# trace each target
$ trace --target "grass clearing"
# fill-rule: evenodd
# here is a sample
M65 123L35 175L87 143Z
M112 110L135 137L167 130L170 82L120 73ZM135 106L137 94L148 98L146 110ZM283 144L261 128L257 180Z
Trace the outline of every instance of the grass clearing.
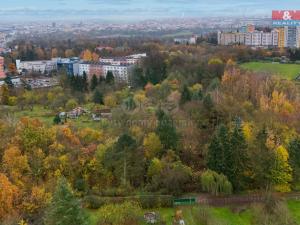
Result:
M233 212L230 207L212 207L208 209L211 214L213 218L217 219L223 225L251 225L251 221L253 217L252 210L251 212L251 207L248 207L244 210L240 212ZM199 206L191 206L193 207L185 206L182 207L172 208L165 208L144 210L144 212L151 212L153 211L159 214L162 219L167 222L167 225L172 225L173 217L177 209L182 210L184 219L187 225L202 225L193 220L193 212L196 213ZM293 200L289 200L287 203L288 208L296 223L300 225L300 201ZM91 225L96 225L99 217L98 210L87 210L88 214L90 215L90 219Z
M296 78L300 73L300 65L296 64L285 64L266 62L251 62L247 63L241 64L241 67L244 69L251 70L257 72L267 72L272 74L277 75L283 78L291 80Z
M287 203L288 208L290 212L294 218L297 223L300 224L300 201L293 200L289 200Z

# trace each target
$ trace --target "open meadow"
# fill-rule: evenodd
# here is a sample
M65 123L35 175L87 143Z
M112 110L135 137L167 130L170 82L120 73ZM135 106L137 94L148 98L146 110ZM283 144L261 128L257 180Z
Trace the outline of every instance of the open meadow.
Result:
M283 78L290 80L292 80L296 78L300 73L300 65L294 64L285 64L266 62L249 62L241 65L242 68L248 70L249 70L257 72L266 72L271 74L278 75Z

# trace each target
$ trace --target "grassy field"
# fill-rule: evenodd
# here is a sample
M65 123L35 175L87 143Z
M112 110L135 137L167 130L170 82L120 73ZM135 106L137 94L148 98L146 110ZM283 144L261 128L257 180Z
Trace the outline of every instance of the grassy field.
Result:
M244 69L251 70L257 72L267 72L271 73L275 75L278 75L286 79L292 80L292 79L296 78L296 76L300 74L300 65L294 64L283 64L267 62L248 62L250 63L245 63L240 66Z
M228 207L213 207L208 209L213 218L225 225L250 225L252 218L251 210L247 209L239 213L233 211ZM164 221L167 221L167 225L171 225L176 209L174 208L161 208L163 209L145 210L145 212L149 212L153 211L157 212ZM184 207L176 208L182 210L184 219L185 219L186 225L202 225L193 220L193 215L192 217L193 212L197 212L197 206L192 207ZM297 223L300 224L300 201L296 201L288 201L287 205L289 210L290 210L291 214ZM91 225L97 225L97 221L99 216L101 216L97 213L97 209L92 211L87 211L90 216Z
M288 208L292 215L294 217L298 224L300 224L300 201L288 201Z
M53 120L55 116L55 114L52 110L44 108L45 107L39 106L34 106L32 110L31 110L27 108L23 110L18 109L17 107L11 106L10 105L9 110L12 116L13 116L17 119L19 119L23 117L28 117L32 119L38 119L44 123L49 126L53 125ZM76 127L81 128L85 128L87 127L95 129L102 129L108 126L108 121L104 119L105 120L97 121L93 121L90 115L84 115L76 119L68 119L68 123L73 125Z

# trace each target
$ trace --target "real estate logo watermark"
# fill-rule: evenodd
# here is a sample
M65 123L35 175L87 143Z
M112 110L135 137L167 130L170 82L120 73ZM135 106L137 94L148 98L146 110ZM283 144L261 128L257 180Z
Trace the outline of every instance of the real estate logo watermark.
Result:
M272 13L272 25L275 26L279 27L286 26L300 26L300 10L273 10Z

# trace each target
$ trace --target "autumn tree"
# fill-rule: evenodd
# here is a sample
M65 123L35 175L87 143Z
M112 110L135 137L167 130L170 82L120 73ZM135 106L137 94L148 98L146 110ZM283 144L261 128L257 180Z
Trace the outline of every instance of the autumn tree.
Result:
M52 48L54 49L51 49L51 58L57 58L58 56L58 50L56 48Z
M142 108L142 104L146 101L146 97L144 92L142 91L139 92L134 95L134 101L138 104L140 109Z
M84 61L92 61L93 59L92 52L90 50L86 49L83 53L82 57Z
M8 175L9 173L9 177L17 186L22 187L24 187L25 183L26 180L24 180L28 174L30 170L29 164L28 163L28 159L26 155L22 155L22 153L18 147L13 146L5 150L2 162L4 170Z
M2 85L0 91L1 89L1 104L6 105L8 105L9 101L9 90L7 85Z
M221 78L224 73L224 70L225 66L222 60L218 58L211 58L208 63L208 68L210 73L215 77Z
M39 214L43 212L50 202L51 198L51 194L47 192L46 192L45 188L37 186L33 186L35 187L32 187L30 195L25 198L22 204L22 210L32 217L33 217L37 214Z
M159 138L155 133L150 133L144 138L143 145L143 146L145 150L145 154L147 158L151 159L159 155L161 152L163 148L163 147Z
M93 52L92 55L92 61L97 62L98 62L100 57L99 56L97 53Z
M65 52L65 57L68 58L76 56L75 55L74 51L72 50L74 49L66 49Z
M104 102L105 106L107 106L111 108L115 107L117 104L117 100L115 96L113 95L107 95L106 97L105 95Z
M275 151L275 159L273 168L271 172L273 182L275 189L276 190L282 192L290 192L291 190L292 173L292 169L289 164L289 155L287 149L282 146L279 146Z
M8 65L8 69L11 74L15 74L17 72L16 65L13 63L11 63Z
M4 173L0 173L0 218L0 222L7 217L12 216L15 212L17 207L16 206L17 200L19 195L19 191L17 187L11 183Z

